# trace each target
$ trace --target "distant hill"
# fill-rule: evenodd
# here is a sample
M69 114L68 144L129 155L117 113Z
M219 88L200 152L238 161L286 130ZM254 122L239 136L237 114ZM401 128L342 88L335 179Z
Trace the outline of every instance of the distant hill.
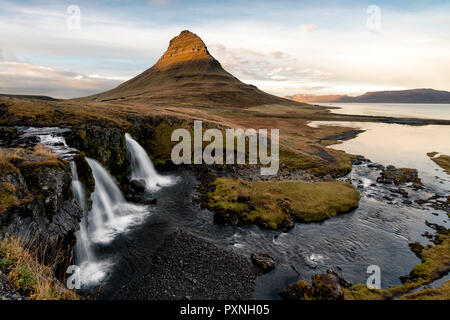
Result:
M288 98L300 102L334 102L357 103L450 103L450 92L446 91L440 91L432 89L411 89L411 90L383 91L368 92L360 96L355 97L347 96L322 96L304 95L298 94Z
M0 94L0 98L11 98L25 100L38 100L53 101L57 101L59 100L48 96L34 95L26 95L8 94Z
M168 48L155 65L134 78L123 83L116 88L99 94L84 98L93 101L113 101L152 104L177 105L246 107L267 104L300 105L296 102L268 94L251 85L242 82L223 69L221 65L209 52L201 38L189 31L185 30L171 40Z

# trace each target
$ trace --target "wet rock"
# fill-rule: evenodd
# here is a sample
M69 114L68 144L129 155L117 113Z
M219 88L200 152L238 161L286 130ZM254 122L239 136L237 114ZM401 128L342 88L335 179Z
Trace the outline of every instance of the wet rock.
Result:
M130 188L135 192L139 193L144 192L146 188L146 184L144 179L134 179L130 181Z
M311 298L311 288L309 284L307 282L303 280L299 280L297 283L289 285L285 290L279 293L279 294L283 300L310 300Z
M312 287L311 294L315 297L322 300L343 300L343 292L342 288L339 283L339 278L333 274L327 273L325 274L317 274L312 277Z
M275 262L274 260L269 254L265 253L262 253L258 254L253 254L251 255L251 259L254 265L257 266L262 269L263 273L267 273L275 268Z
M388 190L390 191L390 192L402 195L402 197L406 198L410 197L409 196L408 192L404 189L400 188L394 189L396 188L392 188Z
M149 199L145 199L142 203L146 205L153 205L157 203L157 199L155 198L151 198Z
M312 282L311 286L303 280L301 280L294 284L290 285L287 289L280 293L281 297L286 300L344 300L344 295L343 288L351 288L351 283L339 277L336 272L327 269L327 272L322 274L316 274L312 276Z
M386 170L382 171L381 176L377 180L377 182L387 184L393 184L397 185L409 183L417 184L418 186L422 185L420 178L418 177L418 173L416 169L402 168L393 168L390 165Z

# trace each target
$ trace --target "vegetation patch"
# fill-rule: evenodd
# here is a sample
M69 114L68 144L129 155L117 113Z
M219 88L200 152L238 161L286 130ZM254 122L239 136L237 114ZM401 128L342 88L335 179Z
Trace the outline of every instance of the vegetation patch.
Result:
M212 184L212 191L207 194L205 206L214 211L222 220L236 224L249 224L253 223L273 229L293 227L293 222L313 222L322 221L343 212L347 212L358 207L360 196L357 190L348 182L334 181L309 183L301 181L248 181L222 177L216 179Z
M436 157L435 156L439 153L435 152L431 152L426 154L431 158L432 162L433 161L443 169L449 176L450 174L450 157L449 155L445 155L443 154Z
M37 255L23 248L21 241L16 238L10 238L9 240L0 242L0 268L9 269L8 279L18 292L35 300L78 300L79 298L75 292L69 290L53 276L52 269L48 266L43 265L38 262Z

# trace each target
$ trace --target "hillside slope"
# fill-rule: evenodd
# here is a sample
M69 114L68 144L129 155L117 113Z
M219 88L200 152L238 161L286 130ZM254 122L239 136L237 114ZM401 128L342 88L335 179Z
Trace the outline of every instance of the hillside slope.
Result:
M297 105L295 102L268 94L251 85L245 84L223 69L221 65L209 52L203 41L195 34L185 30L171 40L167 50L154 66L132 79L123 83L116 88L87 98L92 101L117 101L147 103L158 105L167 105L217 106L246 107L267 104Z

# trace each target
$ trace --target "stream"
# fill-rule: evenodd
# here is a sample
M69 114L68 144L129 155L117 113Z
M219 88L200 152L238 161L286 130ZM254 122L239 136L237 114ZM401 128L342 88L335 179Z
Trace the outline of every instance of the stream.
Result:
M145 272L151 263L151 255L169 232L180 229L209 241L220 247L232 249L250 259L252 253L265 252L274 257L277 265L275 270L257 278L254 294L255 299L280 299L278 293L292 283L300 279L310 280L313 274L332 269L352 283L365 283L368 276L366 267L377 264L381 270L381 285L383 289L401 283L398 277L408 274L412 267L420 261L408 247L408 243L417 241L429 245L429 239L421 235L436 232L426 225L425 221L445 225L449 219L445 212L426 207L406 206L395 194L390 201L384 199L388 187L375 182L379 173L367 163L356 165L347 177L357 187L362 196L359 207L355 211L337 216L320 223L298 224L287 233L263 229L256 226L239 227L214 223L212 212L201 208L193 202L199 182L191 171L183 169L158 174L145 152L131 136L127 136L128 151L133 168L132 179L143 180L147 187L143 198L157 199L157 203L152 205L140 205L127 202L105 169L93 159L86 159L93 170L96 186L93 199L93 209L87 213L78 233L75 260L81 266L84 290L102 296L99 287L113 288L123 286L137 274ZM74 150L66 146L60 128L20 128L28 137L37 136L40 141L69 161ZM426 199L437 190L429 186L420 192L406 186L411 199ZM76 169L73 165L73 189L79 201L84 202L82 187L77 182ZM438 191L444 194L440 185Z

